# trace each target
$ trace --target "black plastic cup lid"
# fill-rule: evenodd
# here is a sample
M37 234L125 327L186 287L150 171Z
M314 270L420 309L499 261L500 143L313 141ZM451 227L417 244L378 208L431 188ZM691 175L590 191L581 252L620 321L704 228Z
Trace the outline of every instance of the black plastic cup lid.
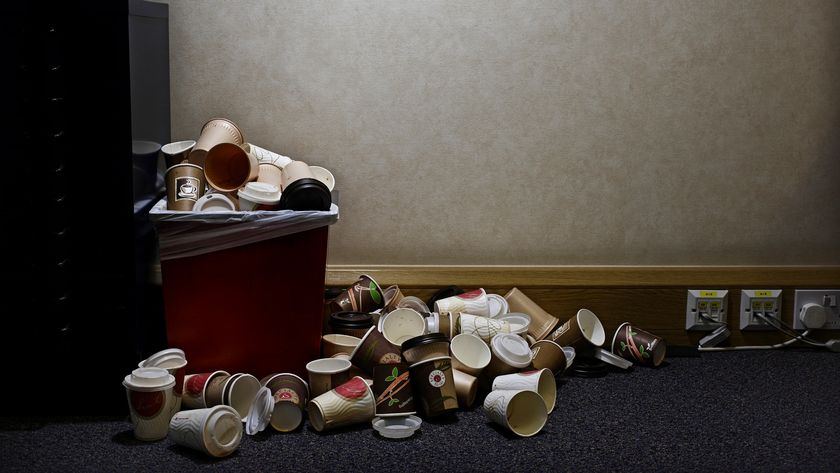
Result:
M343 312L337 312L330 315L330 324L333 326L339 326L347 328L366 328L373 325L373 319L371 314L363 312L341 311Z
M401 347L403 351L419 346L433 343L444 342L449 343L449 339L442 333L432 333L418 336L406 340L402 343Z
M316 179L304 178L293 182L286 187L282 192L279 204L281 209L295 210L300 211L306 210L323 211L329 210L332 202L332 197L330 192L326 185Z

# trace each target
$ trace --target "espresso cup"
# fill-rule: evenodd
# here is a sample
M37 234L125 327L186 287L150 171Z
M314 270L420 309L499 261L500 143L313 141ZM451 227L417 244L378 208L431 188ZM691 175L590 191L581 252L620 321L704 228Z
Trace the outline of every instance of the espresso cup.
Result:
M490 363L492 356L490 348L482 339L475 335L469 334L459 334L452 339L449 347L452 357L453 368L467 374L475 377L479 376L482 370Z
M490 317L490 310L487 295L484 289L478 289L473 291L442 299L437 300L434 304L435 312L441 313L448 312L462 312L485 317Z
M414 403L419 404L421 412L428 417L439 416L454 411L458 408L458 403L451 360L448 356L427 360L414 364L409 367L412 386L418 398Z
M350 356L351 363L367 373L372 374L374 366L380 364L389 364L400 363L402 359L400 348L389 341L383 335L376 327L370 327Z
M537 370L504 375L496 377L492 385L492 390L530 390L538 393L543 400L548 413L552 412L555 406L557 393L555 377L553 373L548 369Z

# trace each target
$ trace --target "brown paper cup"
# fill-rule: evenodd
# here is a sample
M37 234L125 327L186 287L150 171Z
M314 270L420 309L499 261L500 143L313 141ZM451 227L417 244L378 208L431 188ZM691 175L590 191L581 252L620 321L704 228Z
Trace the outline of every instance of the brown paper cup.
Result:
M261 384L271 391L275 403L270 421L271 427L280 432L290 432L296 429L302 424L304 413L309 397L309 391L307 383L299 377L291 373L281 373L267 376L261 380Z
M420 362L409 367L413 390L418 397L415 402L419 404L421 412L428 417L438 416L456 410L458 406L457 394L455 390L454 376L450 356Z
M247 154L240 146L230 143L220 143L211 148L206 156L204 170L207 182L210 186L222 192L232 193L247 183L257 178L259 171L259 165L256 158Z
M164 156L166 167L168 168L187 161L189 155L196 143L194 140L187 140L185 141L180 141L166 144L161 149Z
M344 311L352 311L365 312L369 313L384 307L384 292L375 280L367 275L361 275L359 279L334 300L334 303Z
M366 334L362 339L358 346L352 351L350 361L357 367L363 370L367 373L372 374L374 366L380 364L393 364L402 362L401 349L390 343L375 326L369 328Z
M531 364L532 369L541 369L545 368L550 370L556 375L562 374L566 369L567 362L565 354L561 346L554 342L549 340L540 340L531 345L533 357Z
M527 333L537 340L543 339L559 324L559 320L544 310L517 288L513 288L504 296L508 303L510 312L519 312L527 314L532 318Z
M203 167L208 153L212 148L220 143L230 143L238 145L244 145L244 136L238 127L230 120L223 118L214 118L209 121L202 127L199 138L189 155L189 162Z
M215 376L208 380L205 390L205 401L206 407L211 407L224 404L224 391L231 379L238 376L238 374L232 375L220 374L222 375Z
M311 396L315 397L320 395L347 381L350 377L350 373L351 365L350 361L336 358L324 358L309 362L306 366L308 373Z
M384 312L389 312L394 310L397 308L397 304L405 297L397 285L392 285L394 286L390 286L384 290L385 308Z
M471 407L475 402L478 385L477 378L461 371L453 368L453 377L455 384L455 390L459 406L465 408Z
M205 176L202 168L193 164L185 163L177 164L167 169L165 177L167 192L167 210L177 210L188 211L192 210L197 200L204 195L204 191L206 186Z
M569 346L573 347L577 350L584 350L602 346L605 341L605 332L603 326L597 316L591 311L587 309L580 309L576 314L560 326L546 338L549 339L561 346Z
M611 349L614 354L638 364L655 367L660 365L664 360L666 353L666 344L662 338L640 329L632 326L627 321L618 327L613 338Z
M416 413L410 381L408 365L401 363L399 364L375 365L373 372L373 392L376 399L376 416L382 416L407 415Z

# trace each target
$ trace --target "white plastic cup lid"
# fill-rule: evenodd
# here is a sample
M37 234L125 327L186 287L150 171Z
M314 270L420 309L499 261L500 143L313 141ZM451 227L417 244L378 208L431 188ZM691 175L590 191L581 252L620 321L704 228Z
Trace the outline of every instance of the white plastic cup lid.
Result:
M266 387L262 387L257 393L246 418L242 419L245 424L245 430L248 435L254 435L264 430L270 421L274 407L274 400L272 395L270 389Z
M506 333L504 334L498 334L491 339L491 348L494 354L503 361L511 366L519 368L523 368L528 366L532 359L532 354L529 346L526 340L520 336L515 334Z
M238 192L239 197L260 204L266 204L270 205L279 203L281 196L280 189L275 185L263 182L249 182L241 189Z
M487 300L489 308L490 318L499 318L508 313L509 311L509 305L507 301L503 296L496 294L487 294Z
M418 417L413 415L408 416L388 417L375 417L372 421L372 427L384 437L394 439L411 437L420 427L423 421Z
M524 313L508 313L498 317L497 320L508 322L510 329L510 333L521 334L527 332L531 322L531 317Z
M203 196L197 200L193 208L193 212L206 212L229 211L236 211L236 206L226 195L219 193L210 193Z
M175 382L175 378L166 369L153 367L146 368L138 368L132 371L132 373L124 378L124 385L132 389L139 390L159 390L168 388L174 386Z

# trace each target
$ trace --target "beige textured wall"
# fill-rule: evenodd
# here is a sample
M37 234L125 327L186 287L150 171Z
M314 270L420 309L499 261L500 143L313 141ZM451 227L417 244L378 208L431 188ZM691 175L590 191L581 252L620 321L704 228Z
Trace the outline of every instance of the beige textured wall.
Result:
M331 231L330 263L409 264L840 264L840 1L586 1L536 0L318 1L300 0L170 1L173 139L194 138L207 118L224 115L242 126L248 141L333 170L342 194L341 220Z

